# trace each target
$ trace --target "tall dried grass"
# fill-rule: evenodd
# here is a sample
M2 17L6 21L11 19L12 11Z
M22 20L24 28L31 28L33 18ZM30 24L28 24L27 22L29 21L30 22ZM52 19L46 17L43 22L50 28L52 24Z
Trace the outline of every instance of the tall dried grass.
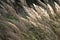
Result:
M33 4L34 7L30 7L32 8L28 7L28 6L25 0L19 0L21 1L15 0L0 0L0 40L60 40L60 7L58 3L60 2L54 2L55 4L54 8L55 6L56 10L54 10L54 9L51 5L47 3L46 7L47 5L47 9L44 9L43 7Z

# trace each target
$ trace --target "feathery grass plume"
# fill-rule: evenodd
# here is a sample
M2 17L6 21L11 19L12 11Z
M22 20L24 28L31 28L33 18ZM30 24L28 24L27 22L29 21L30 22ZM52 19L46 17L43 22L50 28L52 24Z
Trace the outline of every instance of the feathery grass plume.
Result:
M0 0L0 40L60 40L60 1L58 0Z

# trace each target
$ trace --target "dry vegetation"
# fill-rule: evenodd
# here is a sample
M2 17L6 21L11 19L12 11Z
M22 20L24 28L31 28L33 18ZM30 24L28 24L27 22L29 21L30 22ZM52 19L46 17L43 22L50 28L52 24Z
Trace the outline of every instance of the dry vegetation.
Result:
M32 0L34 1L30 0L0 0L0 40L60 40L60 0L42 0L44 1L40 0Z

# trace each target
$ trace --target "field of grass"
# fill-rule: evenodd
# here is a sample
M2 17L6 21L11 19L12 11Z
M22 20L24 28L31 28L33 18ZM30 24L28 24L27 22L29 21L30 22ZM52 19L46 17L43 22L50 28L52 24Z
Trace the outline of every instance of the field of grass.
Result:
M24 0L19 0L21 1L16 0L18 1L14 0L7 0L3 1L5 0L0 0L0 40L60 40L60 7L58 3L54 2L55 4L55 6L53 6L57 9L55 11L53 7L52 8L50 4L45 5L48 7L45 9L42 7L34 3L30 5L32 5L30 8L27 4L29 3L24 3Z

